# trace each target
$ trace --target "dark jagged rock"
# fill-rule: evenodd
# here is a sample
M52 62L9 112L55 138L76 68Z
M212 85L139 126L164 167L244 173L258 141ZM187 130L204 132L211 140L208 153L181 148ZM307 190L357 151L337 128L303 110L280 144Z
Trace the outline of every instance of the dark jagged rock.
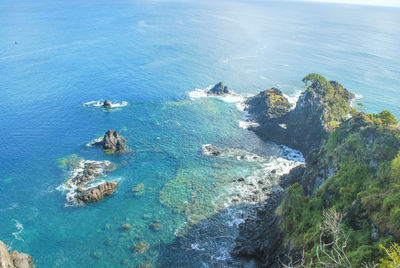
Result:
M287 256L288 250L283 244L283 235L279 227L281 220L280 216L274 212L283 200L284 194L284 189L295 182L299 181L302 177L305 171L305 165L300 165L299 167L293 168L289 174L282 176L279 180L279 184L271 188L268 198L263 202L259 204L253 217L246 219L245 223L240 225L240 233L235 242L235 247L232 253L233 256L237 258L245 258L256 259L261 267L267 267L276 268L281 267L280 259L282 262Z
M212 88L207 92L207 94L214 95L226 95L231 93L230 89L226 86L225 86L223 82L219 82Z
M9 252L6 245L1 241L0 242L0 268L29 268L33 267L34 264L32 256L29 255L24 253L19 253L18 251L14 250Z
M106 196L110 195L114 192L118 185L118 182L106 182L91 188L84 190L82 188L78 188L76 198L78 203L82 204L83 203L89 203L98 201L102 199Z
M329 132L345 120L347 115L351 109L350 104L354 95L337 82L333 81L328 82L325 78L316 74L310 74L303 79L304 82L309 83L308 87L301 95L294 110L289 111L289 104L287 100L279 90L275 89L264 91L254 97L247 99L247 109L252 117L257 120L260 126L251 128L261 137L282 144L301 151L306 156L314 149L318 147L323 140L327 138Z
M115 169L115 165L108 161L82 161L79 167L82 169L78 172L77 172L76 176L71 179L71 182L77 186L82 186L98 177Z
M103 107L107 108L111 108L112 107L112 103L108 100L105 100L103 104Z
M111 150L119 153L123 153L126 151L125 144L126 140L120 136L119 135L117 131L113 130L108 130L101 141L94 143L94 145L98 145L102 146L106 150Z
M73 168L71 171L72 175L71 178L66 181L66 185L68 185L69 193L66 197L68 202L76 204L80 204L97 201L101 199L105 196L110 195L115 189L118 183L114 182L108 182L89 188L88 183L95 181L99 177L107 174L115 169L115 165L109 161L97 161L83 160L81 159Z

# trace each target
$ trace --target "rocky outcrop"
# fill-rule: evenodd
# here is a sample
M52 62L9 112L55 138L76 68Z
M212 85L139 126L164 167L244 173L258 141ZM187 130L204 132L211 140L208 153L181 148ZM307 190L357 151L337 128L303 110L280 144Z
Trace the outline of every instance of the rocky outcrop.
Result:
M107 108L111 108L112 107L112 103L108 100L105 100L103 104L103 107Z
M280 118L288 113L289 113L291 106L288 101L283 95L282 92L275 88L270 88L272 89L266 90L261 92L255 96L248 98L245 103L247 106L246 110L258 121L263 122L269 120L275 119L276 118Z
M84 203L88 203L98 201L107 196L112 194L118 185L118 182L105 182L95 186L90 186L90 183L95 182L96 179L101 176L104 176L115 169L115 165L109 161L101 161L79 160L79 162L75 165L71 171L72 176L67 180L65 184L66 188L69 192L66 197L68 202L80 205Z
M260 126L251 128L262 138L286 145L290 147L301 151L305 157L314 149L318 147L323 140L327 138L329 131L333 129L346 119L347 114L351 111L350 103L354 95L348 91L336 81L332 81L328 82L324 77L316 74L310 74L302 80L307 84L307 89L302 93L297 102L295 109L289 111L289 105L288 101L278 89L272 89L261 92L254 97L248 99L246 103L248 105L247 110L252 117L259 122Z
M9 252L6 245L1 241L0 242L0 268L29 268L33 267L34 264L33 259L30 255L23 253L19 253L18 251L14 250Z
M74 175L76 175L71 178L71 182L75 185L78 186L82 186L91 181L102 175L110 172L114 170L116 166L112 163L108 161L92 161L88 160L86 161L80 161L75 170Z
M93 144L94 145L101 146L106 150L111 150L119 153L123 153L127 151L126 150L125 144L126 140L120 136L119 135L117 131L113 130L108 130L105 134L102 140Z
M230 89L226 86L225 86L223 82L219 82L213 87L209 90L208 89L207 94L212 95L226 95L231 93Z
M103 183L98 185L87 189L78 188L77 190L76 199L79 204L87 203L96 202L102 199L106 196L110 195L114 192L118 185L118 182L105 182Z

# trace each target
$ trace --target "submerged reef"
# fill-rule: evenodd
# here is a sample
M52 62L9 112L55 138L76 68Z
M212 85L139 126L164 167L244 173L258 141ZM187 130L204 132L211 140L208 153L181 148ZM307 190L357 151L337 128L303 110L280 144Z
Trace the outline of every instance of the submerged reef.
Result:
M233 254L237 257L257 259L261 267L281 267L282 263L292 266L298 265L324 267L360 267L364 264L376 262L384 257L384 251L379 249L380 244L389 247L391 242L399 242L400 238L400 202L398 188L400 169L400 130L394 117L387 111L377 114L366 114L353 109L350 105L354 95L337 82L328 80L317 74L309 74L303 79L307 87L300 97L294 110L282 109L282 94L275 90L257 95L247 101L247 109L252 117L259 122L260 126L251 128L262 138L292 147L300 150L306 158L306 167L293 169L290 174L281 178L280 184L286 191L278 192L275 197L257 205L257 214L247 219L240 227L240 231ZM342 258L332 262L332 256L338 257L334 247L328 248L329 244L339 248ZM326 227L335 222L335 232ZM275 105L271 98L281 100Z
M34 266L34 262L32 256L29 255L24 253L19 253L18 251L14 250L9 252L6 245L1 241L0 242L0 268L30 268Z

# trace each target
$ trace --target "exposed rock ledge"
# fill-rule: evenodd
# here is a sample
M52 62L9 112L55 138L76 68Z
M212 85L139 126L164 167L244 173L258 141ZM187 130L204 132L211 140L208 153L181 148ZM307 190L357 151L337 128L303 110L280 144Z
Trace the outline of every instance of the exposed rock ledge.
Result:
M103 183L85 190L81 188L78 188L76 197L77 201L79 204L95 202L100 200L107 196L111 195L114 192L118 185L118 182L106 182L104 183Z
M0 242L0 268L29 268L33 267L34 263L32 256L29 255L24 253L19 253L18 251L14 250L9 252L6 245L1 241Z
M100 141L93 143L93 145L97 146L101 146L106 150L111 150L119 153L123 153L127 151L126 150L125 144L126 140L120 136L119 135L117 131L113 130L108 130Z

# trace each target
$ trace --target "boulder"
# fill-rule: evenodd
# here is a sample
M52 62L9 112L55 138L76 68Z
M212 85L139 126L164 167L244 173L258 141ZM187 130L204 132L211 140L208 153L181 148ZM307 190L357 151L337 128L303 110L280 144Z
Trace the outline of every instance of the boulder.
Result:
M29 268L33 267L34 261L33 263L33 259L30 255L23 253L19 253L19 252L15 250L8 252L7 246L1 241L0 242L0 268Z
M98 185L87 189L78 188L77 192L76 197L77 202L81 204L85 203L89 203L98 201L102 199L106 196L110 195L114 192L118 185L118 182L105 182L103 183Z
M225 86L223 82L219 82L212 88L207 92L207 94L212 95L226 95L231 93L230 89L226 86Z
M108 130L101 141L94 143L94 145L98 145L102 146L106 150L111 150L119 153L123 153L126 151L125 144L126 140L120 136L119 135L117 131L113 130Z
M107 108L111 108L112 107L112 103L108 100L105 100L103 104L103 107Z

